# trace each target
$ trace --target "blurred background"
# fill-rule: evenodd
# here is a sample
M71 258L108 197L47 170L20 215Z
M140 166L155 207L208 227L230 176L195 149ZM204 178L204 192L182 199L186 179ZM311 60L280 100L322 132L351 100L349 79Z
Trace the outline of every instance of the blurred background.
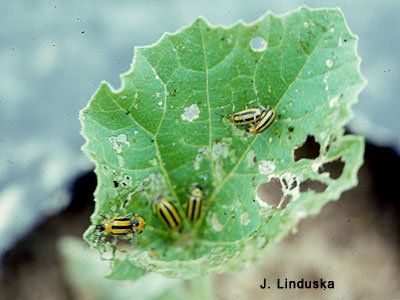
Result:
M325 7L341 7L352 32L359 36L358 52L362 59L361 70L368 84L353 107L355 117L347 128L349 132L364 135L367 141L365 162L359 173L359 186L343 194L339 201L329 203L318 216L304 220L299 225L297 234L289 236L265 256L265 260L241 272L210 277L193 281L171 280L150 274L135 283L108 281L102 277L108 272L108 264L99 264L97 253L87 252L81 238L94 207L92 194L96 184L93 166L80 149L84 141L80 134L79 110L85 106L103 79L117 89L120 85L119 75L129 70L135 46L150 45L158 41L164 32L174 32L202 14L212 25L231 25L241 19L250 24L269 10L276 14L282 14L301 6L320 7L322 1L149 1L46 1L1 1L0 6L0 169L0 255L1 260L0 299L108 299L112 297L132 299L179 299L188 295L193 299L286 299L291 296L300 299L400 299L399 213L400 201L397 190L398 174L393 172L400 170L400 104L397 87L400 81L400 44L398 32L400 1L323 1ZM303 278L335 280L335 290L260 290L263 279L275 281L277 277L298 280Z

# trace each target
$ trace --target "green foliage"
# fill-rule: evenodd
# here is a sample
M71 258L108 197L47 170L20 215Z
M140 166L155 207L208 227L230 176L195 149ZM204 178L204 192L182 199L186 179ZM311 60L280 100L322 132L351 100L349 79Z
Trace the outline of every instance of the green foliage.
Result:
M103 220L100 213L110 218L135 211L146 219L146 229L140 236L130 238L132 246L127 252L119 252L110 279L135 279L144 271L152 271L171 277L190 277L240 268L262 255L265 249L282 239L301 219L318 212L325 203L339 198L341 192L356 185L356 174L362 162L364 142L360 136L344 135L343 127L351 117L350 105L355 102L365 82L359 70L360 59L356 53L357 38L350 33L340 10L334 9L312 10L302 8L281 18L268 13L253 24L247 25L240 22L230 28L213 27L201 18L174 34L165 34L156 45L136 48L131 70L122 76L122 88L115 92L106 82L102 84L80 116L83 124L82 134L87 141L82 150L95 162L98 185L95 193L96 209L92 217L93 224L99 224ZM255 99L249 106L269 105L275 108L277 116L275 121L263 134L251 135L230 123L227 117L234 107L237 112ZM174 202L183 220L183 231L179 233L170 231L156 216L154 206L165 197ZM205 193L205 208L201 219L193 224L184 217L184 206L191 189L195 184L203 185ZM260 184L276 180L281 184L283 195L279 204L275 206L264 202L257 191ZM304 143L309 135L321 146L316 158L295 160L294 151ZM103 238L99 241L92 225L85 234L85 239L103 252L109 245ZM324 170L325 164L339 160L345 164L341 175L336 179ZM301 188L302 183L317 181L327 187L323 192ZM253 49L252 39L256 37L261 38L266 44L263 49ZM290 200L286 207L282 205L285 199Z

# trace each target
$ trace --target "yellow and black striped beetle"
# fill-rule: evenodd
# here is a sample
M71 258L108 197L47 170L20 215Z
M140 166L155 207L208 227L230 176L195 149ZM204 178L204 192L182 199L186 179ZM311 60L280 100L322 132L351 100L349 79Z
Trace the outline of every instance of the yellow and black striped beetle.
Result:
M166 226L175 231L180 231L182 226L182 222L180 217L176 209L176 208L171 201L167 199L164 199L157 205L156 210L158 216Z
M241 126L254 123L260 119L262 115L265 110L264 108L257 107L255 108L251 108L231 114L230 119L230 120L233 124Z
M113 236L122 236L130 234L135 234L133 235L139 234L143 232L145 227L145 220L141 217L137 216L133 213L126 216L118 216L113 218L109 221L104 221L100 224L95 226L97 231L107 233ZM128 216L134 215L132 219Z
M185 210L187 218L191 221L196 221L201 215L203 203L203 191L201 187L202 186L197 185L196 186L192 191L186 203L186 206Z
M275 117L275 111L274 109L269 107L265 110L264 111L262 115L259 119L255 124L249 123L245 125L245 130L250 133L252 134L256 134L261 133L267 129L272 123Z

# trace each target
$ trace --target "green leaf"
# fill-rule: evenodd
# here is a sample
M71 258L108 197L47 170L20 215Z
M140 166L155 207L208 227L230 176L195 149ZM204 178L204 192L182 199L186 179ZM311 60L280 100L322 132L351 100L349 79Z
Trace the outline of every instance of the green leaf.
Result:
M95 193L96 209L92 217L93 224L99 224L103 220L100 213L110 218L135 211L146 220L146 229L140 236L129 239L132 245L130 251L118 253L123 257L109 277L121 279L135 279L143 270L156 272L171 277L191 277L239 268L263 255L265 248L271 246L293 230L301 219L318 212L325 203L339 198L341 192L356 185L356 174L362 162L364 146L363 138L344 134L343 127L352 116L350 108L366 83L359 70L360 60L356 52L357 38L350 33L340 9L313 10L303 8L281 17L268 13L253 24L247 25L241 22L229 28L213 27L201 18L174 34L166 34L153 46L136 48L131 70L122 76L122 88L116 92L106 82L102 84L80 116L83 127L82 134L87 141L82 150L95 162L98 185ZM276 120L264 133L250 135L229 122L228 116L235 106L235 112L244 109L250 102L250 107L271 105L276 111ZM176 206L183 222L183 232L171 232L156 216L154 206L163 198L170 199ZM205 208L201 219L193 224L184 217L184 208L188 195L195 184L203 185L205 193ZM280 182L283 195L278 205L271 205L262 200L256 190L263 183L272 181ZM295 159L294 151L303 145L308 137L313 137L320 149L318 155L312 158ZM85 234L86 241L104 252L110 244L99 238L92 225ZM327 166L333 161L341 161L344 165L341 175L337 178L329 175ZM302 188L305 183L316 182L326 187L322 192ZM262 49L253 47L256 37L266 44Z

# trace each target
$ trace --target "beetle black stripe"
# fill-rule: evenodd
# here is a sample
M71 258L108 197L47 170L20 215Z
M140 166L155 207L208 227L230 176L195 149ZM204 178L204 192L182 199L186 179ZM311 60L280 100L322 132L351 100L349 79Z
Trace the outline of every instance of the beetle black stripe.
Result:
M189 197L188 201L187 199L186 208L186 215L190 221L191 217L191 197Z
M254 113L253 111L246 111L248 112L240 113L235 114L235 116L239 116L237 117L241 116L252 115L253 117ZM251 119L254 117L249 118Z
M254 119L254 117L249 117L247 118L243 118L241 121L243 122L247 122L255 120Z
M117 221L122 221L120 222L125 221L132 221L128 218L115 218L112 220Z
M198 203L199 199L195 197L192 197L192 203L193 201L192 208L192 212L190 218L190 219L194 221L194 218L196 215L197 201Z
M161 215L163 220L167 223L168 227L172 229L172 226L169 221L168 218L167 219L162 209L160 207L159 212Z
M132 227L132 225L114 225L113 224L112 229L131 229Z
M196 208L194 215L195 217L196 215L196 220L200 217L202 205L202 199L197 199L197 201L198 202L194 203L198 205L194 207Z
M271 110L273 109L269 109L257 123L256 125L256 129L258 133L264 132L263 131L267 128L268 128L270 124L268 124L274 116L275 115L274 111ZM263 118L268 114L269 114L268 118L266 119ZM265 128L262 127L266 126L265 127Z
M244 112L239 112L234 114L232 118L233 118L234 123L240 124L249 122L254 121L260 118L261 114L257 114L253 111L246 111ZM250 116L247 116L248 115Z
M187 217L190 219L189 212L190 201L188 201L186 205L186 212L185 212Z
M168 207L168 206L163 203L163 205L167 210L171 216L175 224L175 226L178 226L179 225L174 215ZM172 203L171 204L172 206ZM172 229L172 226L171 227Z
M187 202L186 207L186 215L189 220L194 221L195 221L200 217L202 206L203 201L201 197L191 196L190 197Z
M192 215L191 219L194 221L195 221L195 216L197 216L196 219L196 221L198 216L197 212L199 211L200 201L202 201L198 198L195 198L194 196L193 200L193 204Z

